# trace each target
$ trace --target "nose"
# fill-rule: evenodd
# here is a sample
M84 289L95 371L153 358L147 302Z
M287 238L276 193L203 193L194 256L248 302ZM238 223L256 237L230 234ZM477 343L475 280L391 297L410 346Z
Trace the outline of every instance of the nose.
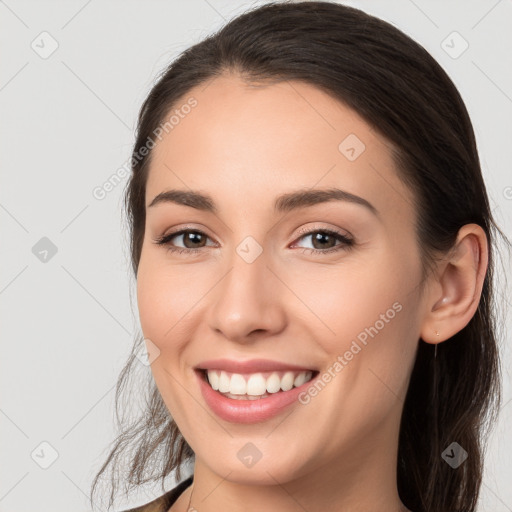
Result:
M264 251L251 264L235 253L231 261L231 268L214 289L210 299L212 303L208 313L208 322L210 327L217 335L221 334L227 339L239 343L250 343L257 339L275 335L282 331L286 325L286 316L283 302L284 296L283 285L275 274L275 270L268 268L271 264Z

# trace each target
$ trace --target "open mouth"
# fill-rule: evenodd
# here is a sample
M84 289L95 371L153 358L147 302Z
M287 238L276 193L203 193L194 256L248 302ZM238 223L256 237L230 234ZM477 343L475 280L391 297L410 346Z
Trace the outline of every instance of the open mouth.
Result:
M258 400L276 394L288 391L294 388L302 386L317 376L319 372L315 370L285 371L274 371L250 373L244 374L228 372L223 370L203 369L196 369L200 373L202 378L213 390L218 392L225 397L237 400Z

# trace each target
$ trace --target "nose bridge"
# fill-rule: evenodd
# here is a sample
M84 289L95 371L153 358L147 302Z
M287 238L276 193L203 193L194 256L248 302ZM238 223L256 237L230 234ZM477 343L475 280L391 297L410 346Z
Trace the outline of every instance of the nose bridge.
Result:
M252 237L247 237L236 247L228 260L228 264L230 269L218 285L210 315L210 325L212 329L222 332L226 337L239 341L246 340L250 333L256 330L274 332L280 330L284 323L284 312L279 301L279 295L276 291L277 281L267 266L271 264L268 253Z

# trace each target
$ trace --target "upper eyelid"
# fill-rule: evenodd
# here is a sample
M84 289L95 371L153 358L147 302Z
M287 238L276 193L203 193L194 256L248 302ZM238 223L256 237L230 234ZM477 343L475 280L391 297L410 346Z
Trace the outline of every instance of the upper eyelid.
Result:
M213 237L209 235L205 228L201 228L191 227L184 226L179 228L157 238L160 238L158 239L169 238L173 238L176 236L180 236L184 234L186 232L198 232L206 236L212 240L213 240Z

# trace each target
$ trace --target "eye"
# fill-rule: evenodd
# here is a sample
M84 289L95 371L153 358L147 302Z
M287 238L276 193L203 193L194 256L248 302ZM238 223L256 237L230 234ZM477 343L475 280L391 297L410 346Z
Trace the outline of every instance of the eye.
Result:
M350 237L337 231L329 229L309 229L305 228L299 232L302 236L298 239L305 239L309 237L312 239L313 248L304 248L303 252L308 251L314 254L324 254L348 249L354 246L354 240ZM337 245L333 245L337 241L341 242Z
M170 252L194 254L200 252L204 245L202 245L205 240L209 238L206 234L199 230L187 229L182 229L182 230L171 233L154 240L157 245L165 245ZM175 247L170 241L176 238L178 239L181 237L185 247Z
M306 228L300 231L301 236L299 240L311 237L313 244L312 248L305 247L303 252L308 251L315 254L325 254L351 248L355 244L354 240L350 237L334 230L328 229L308 229ZM202 231L195 229L184 229L168 234L154 240L157 245L167 246L167 250L174 253L191 255L199 253L206 246L205 241L210 238ZM181 239L185 247L176 247L172 241L174 239ZM336 245L336 241L340 242Z

